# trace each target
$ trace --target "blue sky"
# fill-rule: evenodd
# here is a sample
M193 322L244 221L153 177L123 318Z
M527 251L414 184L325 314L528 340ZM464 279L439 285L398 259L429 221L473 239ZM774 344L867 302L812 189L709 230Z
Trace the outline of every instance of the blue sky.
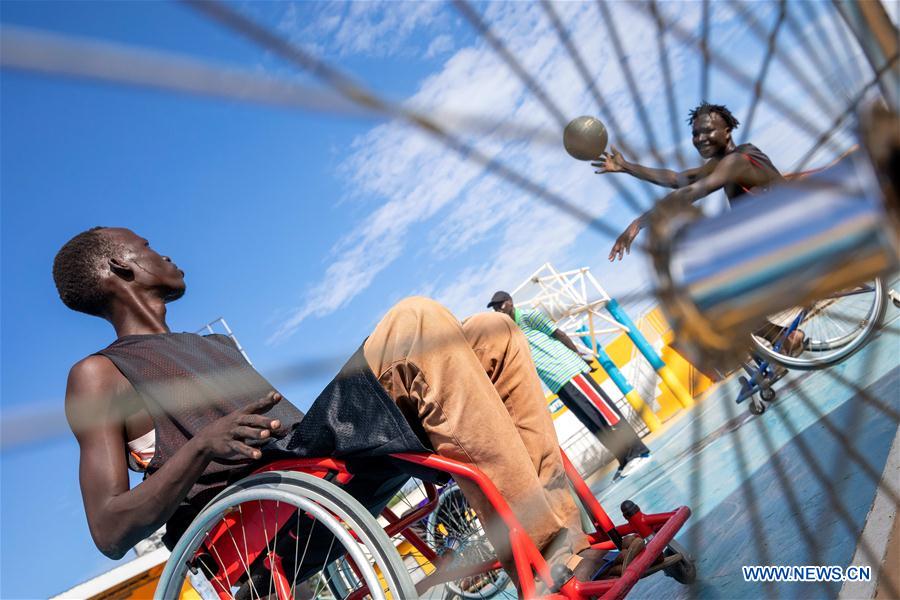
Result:
M66 374L72 363L112 341L107 323L68 311L58 300L49 271L55 251L73 234L95 225L129 226L175 260L187 273L188 294L168 311L171 329L190 331L219 316L226 317L258 368L297 405L306 407L391 304L410 293L435 296L461 317L481 309L494 289L513 288L546 260L564 269L589 265L614 295L646 287L650 279L641 256L612 267L604 261L611 242L582 221L563 216L404 125L357 117L328 115L7 72L0 73L2 233L2 412L7 437L12 423L31 442L5 447L0 457L0 597L46 597L113 566L90 543L77 482L77 446L61 424ZM537 101L450 6L437 3L246 3L234 6L337 65L384 95L434 114L453 128L456 113L555 131L555 123ZM274 57L173 3L2 2L1 23L99 38L227 63L257 73L311 82ZM569 116L599 113L537 4L497 3L477 6L515 54ZM619 228L634 216L605 180L567 156L559 145L467 131L463 134L473 143ZM594 4L565 3L556 6L621 122L611 141L626 139L644 162L652 162L620 69ZM652 21L619 3L613 11L665 157L675 165ZM749 137L786 170L810 146L812 140L763 102ZM713 13L714 49L738 57L747 74L756 75L764 50L735 15L719 5ZM694 162L683 119L699 98L699 61L695 52L669 38L683 152ZM823 128L830 119L799 90L782 63L774 62L767 89L788 99ZM749 106L752 92L714 70L709 100L727 103L741 119ZM842 82L825 75L812 77L839 107L845 90L857 89L866 67L853 55L845 63L860 79ZM663 13L691 31L698 30L699 3L664 3ZM785 51L810 73L810 63L796 51L796 38L782 36ZM754 13L765 26L774 21L775 4L758 3ZM323 358L334 368L290 370ZM640 200L649 201L644 188L622 179Z

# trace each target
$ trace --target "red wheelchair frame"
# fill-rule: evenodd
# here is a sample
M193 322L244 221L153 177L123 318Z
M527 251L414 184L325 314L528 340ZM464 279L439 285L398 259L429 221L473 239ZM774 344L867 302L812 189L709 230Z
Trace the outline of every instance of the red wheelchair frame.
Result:
M623 503L624 524L616 526L561 449L565 472L597 531L589 536L592 548L611 550L621 546L622 536L634 533L646 539L652 537L642 552L627 566L619 577L594 581L579 581L572 577L554 592L541 597L548 599L573 599L598 597L608 600L623 598L665 550L691 514L689 508L683 506L671 512L644 515L632 502ZM245 573L245 566L267 551L272 522L278 528L289 521L296 509L292 506L264 501L239 512L226 516L211 532L203 547L219 556L221 571L209 581L221 598L231 598L228 581L235 581ZM536 598L535 574L550 589L554 589L550 567L529 537L494 484L478 469L470 465L429 453L391 454L393 458L473 481L480 487L506 525L522 597ZM436 485L425 482L427 502L401 518L387 507L381 514L388 523L384 530L389 537L400 534L435 567L434 571L416 585L418 594L439 584L501 568L497 560L453 568L441 568L448 558L439 556L411 527L435 509L438 501ZM330 476L335 484L347 483L353 476L343 461L335 459L297 459L275 460L254 472L298 471L323 477ZM281 565L281 558L271 551L263 563L271 572L278 600L291 599L290 585ZM254 549L245 559L237 555L233 536L239 536L245 548ZM350 596L351 600L364 597L369 590L364 585Z

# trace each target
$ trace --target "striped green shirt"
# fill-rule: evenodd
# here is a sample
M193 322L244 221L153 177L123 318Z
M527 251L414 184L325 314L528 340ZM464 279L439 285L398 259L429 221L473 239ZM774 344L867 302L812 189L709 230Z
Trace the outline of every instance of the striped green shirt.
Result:
M539 376L550 391L555 394L574 376L590 370L584 360L576 353L571 350L553 336L557 328L555 323L548 317L539 311L520 311L517 307L514 311L515 322L526 336L528 340L533 360Z

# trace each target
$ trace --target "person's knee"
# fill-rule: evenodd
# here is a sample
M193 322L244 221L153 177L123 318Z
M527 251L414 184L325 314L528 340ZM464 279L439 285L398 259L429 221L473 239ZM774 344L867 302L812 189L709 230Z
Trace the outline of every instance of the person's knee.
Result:
M399 301L387 312L414 313L412 314L427 316L436 314L445 315L449 313L448 309L436 301L430 298L422 296L410 296Z
M386 321L396 323L405 323L407 327L412 327L419 332L434 335L442 331L459 329L459 322L456 318L448 309L438 302L430 298L419 296L411 296L403 299L396 303L388 312L385 317Z
M480 312L472 315L465 320L465 324L471 327L507 328L513 322L508 316L503 313L497 312Z
M463 329L468 338L484 338L488 337L496 339L498 336L504 339L508 339L516 328L514 323L507 315L497 312L484 312L477 313L467 318L463 323Z

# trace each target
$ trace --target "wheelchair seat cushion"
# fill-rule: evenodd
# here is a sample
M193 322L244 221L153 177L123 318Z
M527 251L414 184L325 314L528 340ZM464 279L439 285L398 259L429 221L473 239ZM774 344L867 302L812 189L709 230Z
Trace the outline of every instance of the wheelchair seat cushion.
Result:
M369 367L361 345L337 375L318 396L302 419L294 424L288 438L272 444L293 455L305 457L326 456L341 458L377 457L400 452L425 452L429 450L413 430L393 400L382 387Z

